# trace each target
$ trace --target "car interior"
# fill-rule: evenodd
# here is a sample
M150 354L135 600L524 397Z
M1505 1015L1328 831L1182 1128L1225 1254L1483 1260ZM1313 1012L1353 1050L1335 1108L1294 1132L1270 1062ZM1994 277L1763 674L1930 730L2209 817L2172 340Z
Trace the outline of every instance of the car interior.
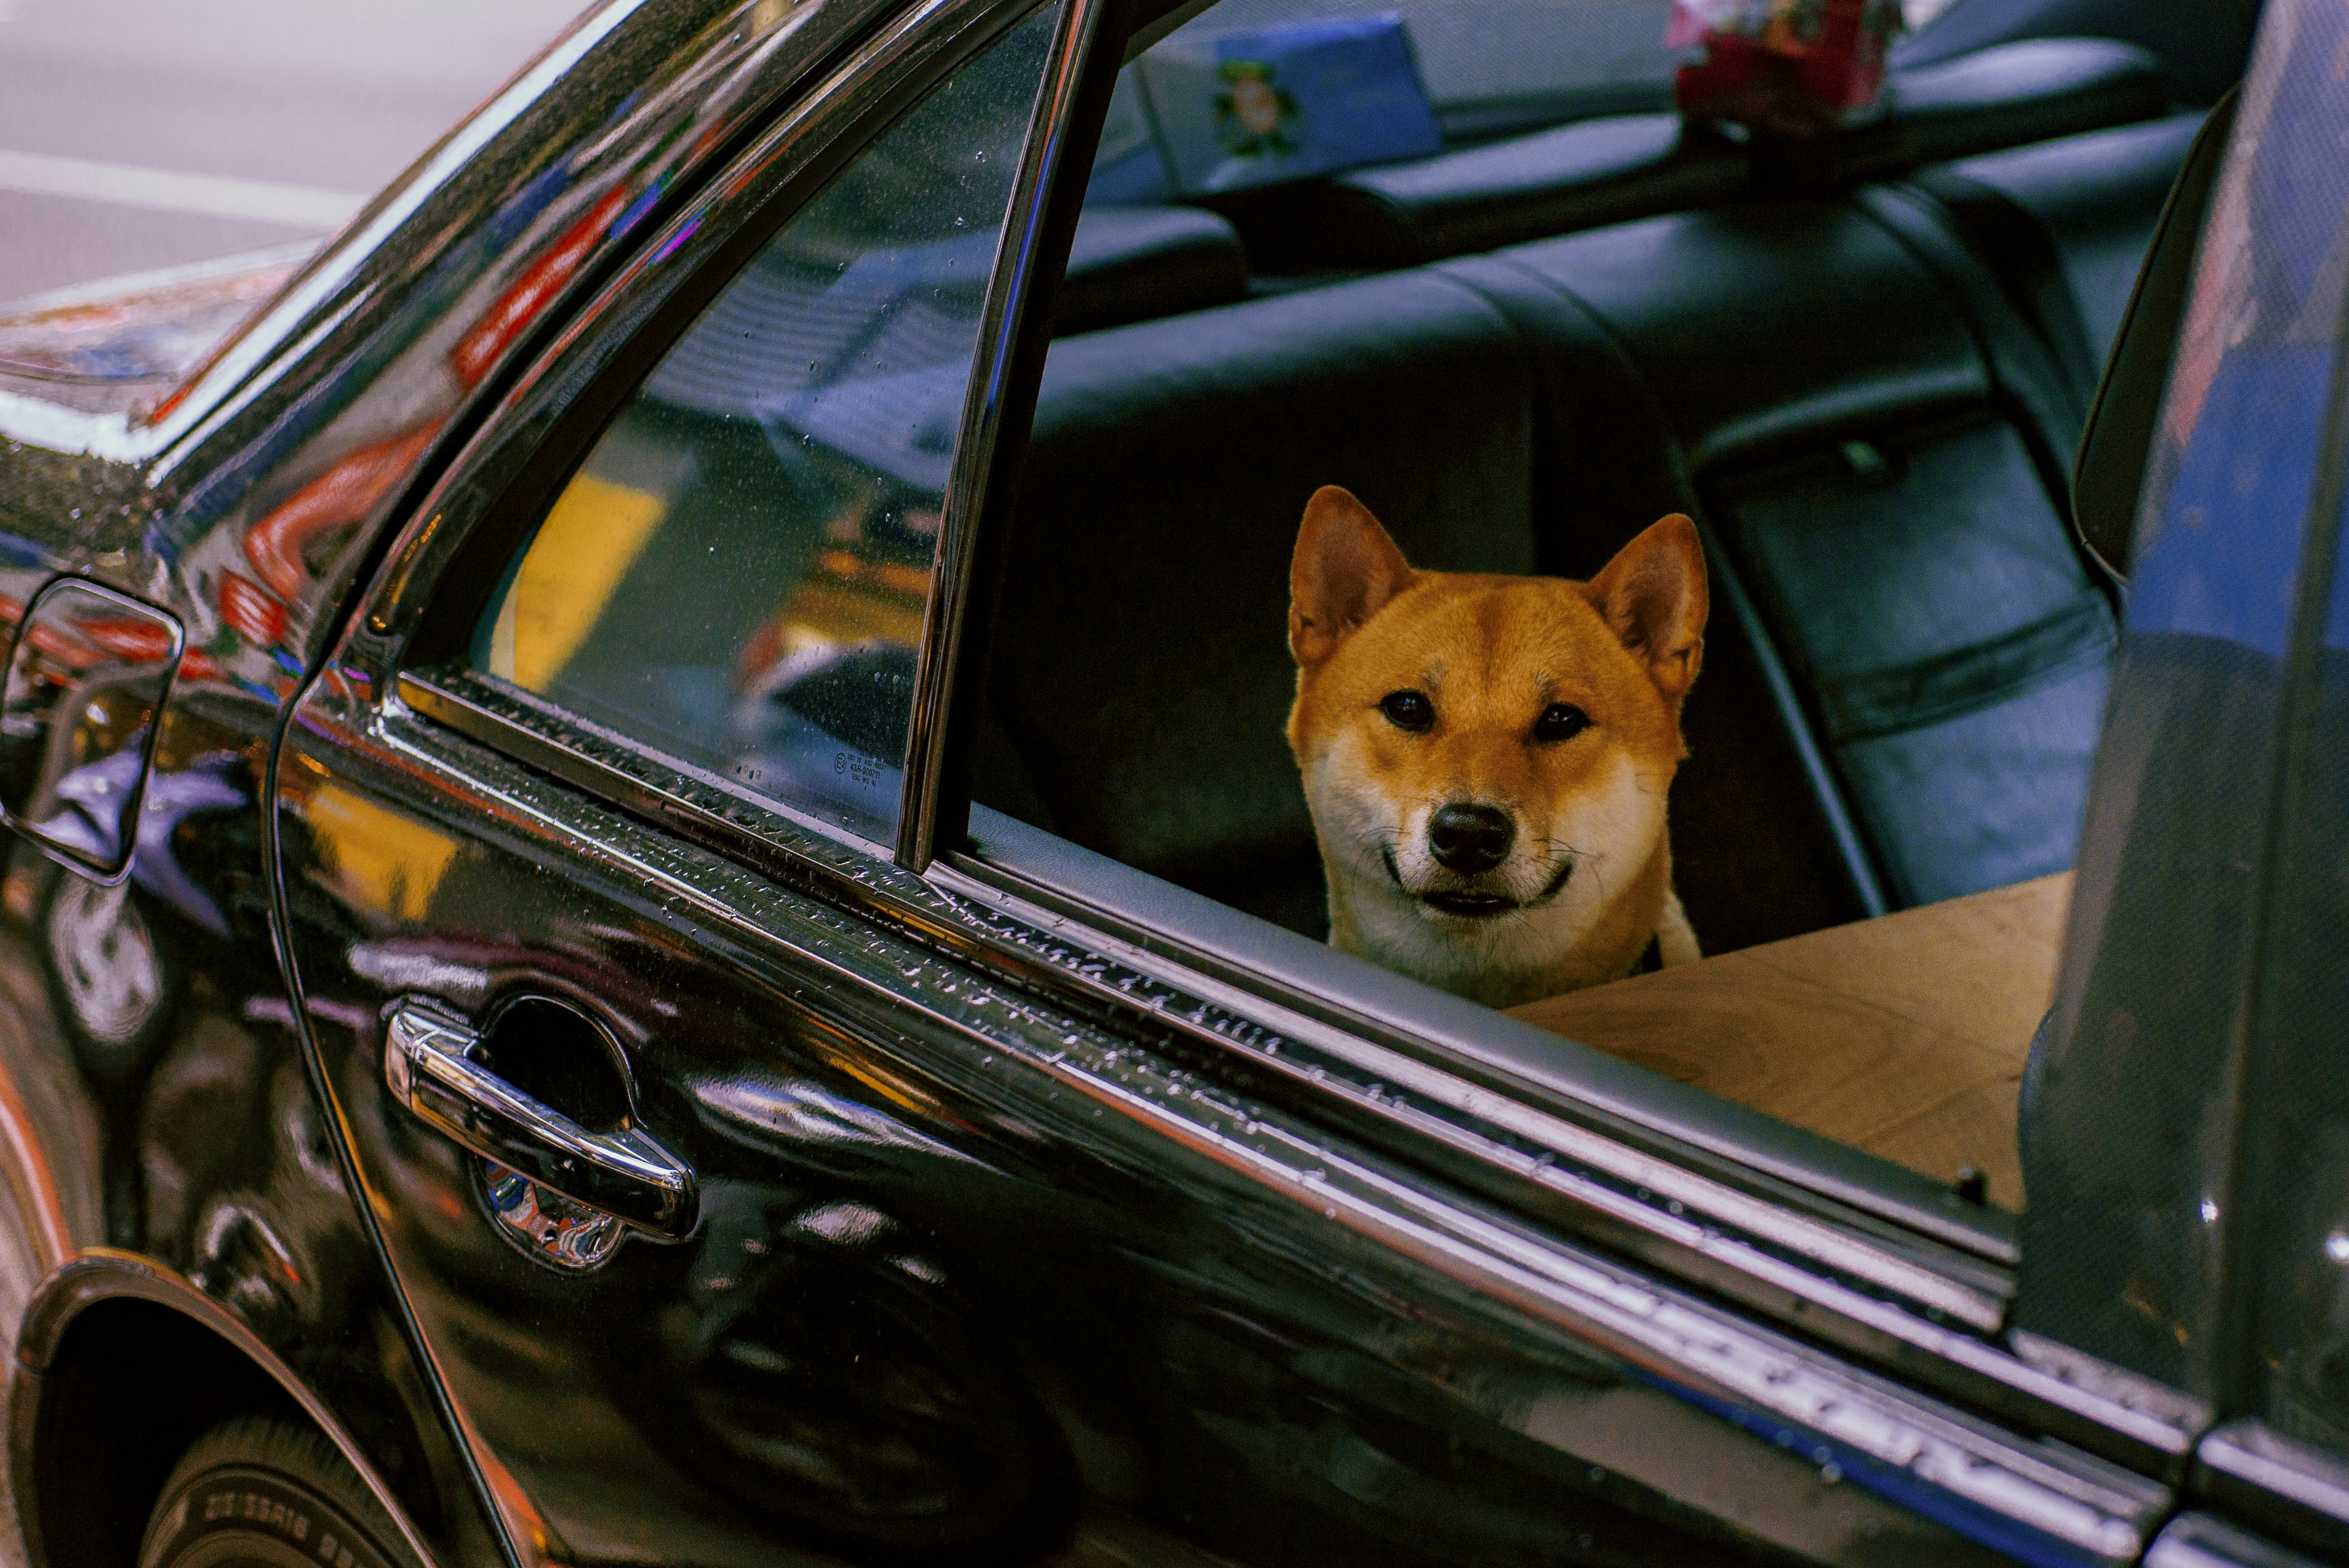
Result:
M1657 517L1683 511L1698 520L1713 577L1704 672L1683 711L1689 752L1671 794L1676 884L1708 955L2013 884L2072 864L2100 718L2122 583L2120 548L2092 549L2074 523L2073 464L2152 235L2209 107L2241 66L2098 34L2092 7L2068 6L2083 36L2036 36L2049 7L1966 0L1896 46L1885 116L1795 160L1662 112L1609 114L1495 134L1485 126L1425 157L1187 203L1105 201L1101 168L1079 232L1022 478L994 629L971 830L981 857L1038 854L1035 828L1113 862L1055 862L1114 907L1137 896L1119 867L1174 885L1311 939L1327 932L1322 875L1284 723L1296 677L1284 642L1288 562L1305 498L1341 482L1361 497L1416 567L1587 577ZM2128 385L2148 421L2164 367L2162 346L2140 351ZM2105 31L2179 45L2132 7ZM1975 46L1936 50L1942 30L1964 24Z
M2191 201L2108 377L2148 250L2190 162L2205 189L2224 139L2216 104L2243 69L2256 0L1910 0L1878 113L1801 139L1687 120L1673 109L1667 0L1625 5L1454 0L1227 0L1177 5L1133 41L1076 228L985 633L969 739L969 838L948 852L1143 940L1284 987L1288 997L1528 1061L1568 1037L1610 1049L1588 1012L1531 1016L1545 1036L1330 952L1322 864L1284 725L1298 679L1286 641L1290 559L1307 498L1334 483L1361 498L1418 569L1587 577L1663 514L1697 521L1713 606L1669 809L1675 884L1708 957L2025 885L2045 952L1997 1022L1985 1079L1952 1090L1996 1149L1961 1149L1931 1100L1875 1143L1767 1094L1720 1093L1947 1181L1961 1151L1974 1198L2021 1207L2015 1109L2063 911L2052 877L2073 864L2119 617L2129 518L2198 222ZM957 77L738 273L610 425L480 623L471 665L875 839L889 835L924 605L989 253L1027 115L1019 69ZM1217 39L1299 25L1392 39L1398 17L1425 101L1371 159L1271 181L1202 182L1171 152L1159 61L1281 104L1257 64L1215 66ZM877 200L952 149L968 171L922 201ZM1878 960L1894 966L1926 926L1884 924ZM1007 48L1041 51L1046 24L1031 21Z

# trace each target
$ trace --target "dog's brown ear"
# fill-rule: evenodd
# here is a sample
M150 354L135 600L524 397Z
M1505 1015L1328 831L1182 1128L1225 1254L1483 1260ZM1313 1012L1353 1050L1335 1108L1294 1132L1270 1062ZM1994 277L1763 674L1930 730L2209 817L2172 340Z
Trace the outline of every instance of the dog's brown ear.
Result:
M1626 647L1645 663L1651 679L1668 698L1684 696L1699 672L1709 600L1705 563L1696 528L1689 517L1676 513L1666 516L1636 536L1585 588L1585 593Z
M1371 513L1348 490L1327 485L1312 495L1304 515L1292 561L1288 640L1293 657L1302 666L1311 666L1328 658L1343 640L1412 582L1413 573L1398 547Z

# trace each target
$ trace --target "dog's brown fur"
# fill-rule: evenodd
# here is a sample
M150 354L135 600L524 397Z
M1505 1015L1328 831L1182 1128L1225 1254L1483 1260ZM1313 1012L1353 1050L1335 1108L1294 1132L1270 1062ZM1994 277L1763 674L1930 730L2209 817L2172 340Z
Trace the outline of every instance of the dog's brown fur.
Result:
M1619 978L1639 965L1652 938L1669 965L1699 955L1672 888L1665 797L1683 749L1680 707L1701 665L1707 596L1702 552L1691 520L1673 513L1647 529L1591 581L1413 572L1377 520L1346 490L1325 486L1308 504L1292 562L1289 643L1299 674L1288 734L1302 772L1326 870L1333 945L1498 1007ZM1431 827L1439 810L1452 803L1504 812L1514 832L1499 863L1464 872L1438 858ZM1424 727L1404 727L1382 706L1392 694L1416 692L1427 700ZM1560 704L1587 715L1587 727L1558 739L1575 720Z

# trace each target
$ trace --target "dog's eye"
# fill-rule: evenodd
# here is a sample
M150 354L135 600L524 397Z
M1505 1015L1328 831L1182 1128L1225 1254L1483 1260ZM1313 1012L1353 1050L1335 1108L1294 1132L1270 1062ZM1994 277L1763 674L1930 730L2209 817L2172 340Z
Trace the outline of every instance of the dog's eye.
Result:
M1534 727L1534 738L1540 743L1555 743L1570 739L1589 727L1591 721L1584 711L1571 704L1553 704L1545 710L1537 719Z
M1393 692L1382 698L1380 707L1385 717L1398 727L1413 732L1424 732L1432 727L1435 717L1432 700L1424 694L1414 689Z

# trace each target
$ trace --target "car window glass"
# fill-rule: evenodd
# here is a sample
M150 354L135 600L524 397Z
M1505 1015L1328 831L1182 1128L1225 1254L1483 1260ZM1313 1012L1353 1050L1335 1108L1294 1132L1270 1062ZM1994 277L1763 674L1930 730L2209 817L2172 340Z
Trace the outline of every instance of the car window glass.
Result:
M1676 0L1225 0L1157 47L1159 56L1180 56L1195 40L1328 19L1400 15L1409 31L1428 95L1439 112L1470 124L1485 120L1646 111L1671 107L1671 71L1681 55L1663 47ZM1900 0L1899 14L1907 27L1918 30L1946 8L1950 0Z
M2242 1121L2250 1146L2237 1158L2232 1191L2250 1328L2251 1409L2288 1439L2349 1455L2349 1075L2342 1072L2344 1010L2349 1002L2349 553L2342 550L2341 499L2326 495L2323 466L2337 459L2341 356L2349 341L2349 304L2338 257L2349 249L2349 170L2342 170L2330 130L2349 106L2339 62L2349 50L2349 19L2305 6L2285 12L2296 25L2296 49L2273 93L2247 97L2247 107L2270 118L2252 131L2265 155L2246 204L2263 202L2284 216L2252 231L2255 243L2235 253L2251 301L2203 398L2206 411L2248 375L2234 363L2264 350L2269 375L2299 395L2268 397L2262 411L2296 446L2260 452L2257 465L2245 465L2240 439L2227 451L2238 474L2227 500L2238 507L2267 501L2275 485L2291 517L2309 516L2308 570L2313 578L2331 552L2330 588L2303 588L2281 704L2280 808L2255 1026L2257 1062ZM2323 107L2274 130L2276 104L2296 97ZM2300 528L2276 528L2289 546L2302 543Z
M1045 7L957 72L866 149L752 258L629 398L516 558L474 635L473 666L768 795L873 837L886 837L896 817L916 659L947 483L993 257L1050 39L1055 7Z

